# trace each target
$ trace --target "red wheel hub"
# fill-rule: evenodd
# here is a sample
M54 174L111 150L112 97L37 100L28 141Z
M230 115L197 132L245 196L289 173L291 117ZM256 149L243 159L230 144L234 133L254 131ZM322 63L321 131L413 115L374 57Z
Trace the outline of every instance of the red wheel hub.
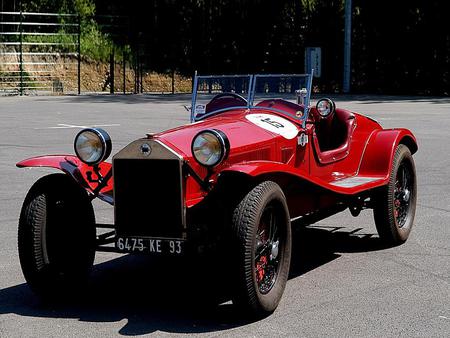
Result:
M262 256L259 261L256 265L256 273L258 281L259 282L261 282L263 279L265 275L265 267L267 264L267 258L266 256Z

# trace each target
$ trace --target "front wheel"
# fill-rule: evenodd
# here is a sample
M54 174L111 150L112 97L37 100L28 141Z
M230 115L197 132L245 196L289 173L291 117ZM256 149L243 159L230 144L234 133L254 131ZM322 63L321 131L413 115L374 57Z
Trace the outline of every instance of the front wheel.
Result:
M93 264L95 253L96 229L93 209L86 193L74 180L63 174L52 174L42 178L35 183L28 193L23 204L19 221L18 242L19 256L22 269L25 278L32 290L43 298L52 298L73 295L86 279Z
M237 268L236 290L233 296L233 303L251 315L259 317L272 313L278 305L285 288L289 272L291 253L291 227L289 213L285 197L281 189L275 182L265 181L254 188L244 197L234 211L233 216L233 252L236 258L234 262Z
M417 196L417 187L415 165L409 148L402 144L397 147L393 160L390 178L388 185L377 192L374 196L374 218L377 230L381 239L388 244L393 245L399 245L406 241L411 231L413 225L415 213Z

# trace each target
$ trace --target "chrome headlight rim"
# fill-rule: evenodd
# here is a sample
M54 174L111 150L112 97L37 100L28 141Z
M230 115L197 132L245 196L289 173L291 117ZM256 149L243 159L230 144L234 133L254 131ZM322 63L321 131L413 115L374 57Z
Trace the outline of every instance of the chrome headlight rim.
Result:
M104 130L100 128L84 128L75 136L74 143L74 149L77 156L83 163L93 166L97 165L107 159L111 153L112 147L112 142L110 137L108 133ZM95 160L88 160L82 156L77 146L77 142L82 135L87 133L90 133L95 135L98 139L101 146L100 151L100 155L95 158Z
M206 129L197 133L194 137L191 144L191 150L193 158L201 165L208 168L212 168L215 167L224 161L228 156L230 148L230 144L228 139L226 135L222 131L215 129ZM204 134L209 134L215 137L219 143L221 152L216 161L212 163L206 163L197 158L194 149L194 145L197 138Z

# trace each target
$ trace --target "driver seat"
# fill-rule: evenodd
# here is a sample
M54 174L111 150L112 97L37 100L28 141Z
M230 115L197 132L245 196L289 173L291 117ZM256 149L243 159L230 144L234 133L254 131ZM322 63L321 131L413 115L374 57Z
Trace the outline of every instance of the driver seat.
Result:
M321 120L316 124L313 137L316 150L320 163L329 163L343 158L347 156L352 132L356 126L355 123L355 115L347 110L337 109L331 119L325 119Z

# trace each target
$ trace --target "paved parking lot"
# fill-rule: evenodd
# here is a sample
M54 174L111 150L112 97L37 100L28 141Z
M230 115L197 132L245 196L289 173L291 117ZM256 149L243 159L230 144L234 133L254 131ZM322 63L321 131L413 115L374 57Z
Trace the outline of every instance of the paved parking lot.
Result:
M367 114L376 119L385 127L407 127L418 137L419 151L415 157L419 186L415 226L408 242L400 247L385 249L378 246L371 211L363 211L360 217L354 218L346 211L305 229L296 229L294 239L295 246L290 279L278 310L271 317L255 322L247 322L238 317L230 304L213 298L213 288L226 286L227 271L220 271L220 261L214 271L204 271L201 262L167 265L145 258L102 253L97 255L95 267L88 293L85 298L71 304L42 304L35 298L25 283L20 269L17 252L17 221L23 199L28 189L37 178L51 171L47 169L17 169L14 164L22 159L43 154L73 153L72 139L82 126L101 126L111 134L115 151L146 133L158 131L188 123L188 114L182 105L189 104L189 96L139 96L0 97L0 337L64 337L87 336L94 337L120 335L131 336L150 334L157 336L182 335L216 336L287 337L359 336L450 337L450 99L371 97L337 97L337 105ZM112 209L104 204L96 203L97 222L112 222Z

